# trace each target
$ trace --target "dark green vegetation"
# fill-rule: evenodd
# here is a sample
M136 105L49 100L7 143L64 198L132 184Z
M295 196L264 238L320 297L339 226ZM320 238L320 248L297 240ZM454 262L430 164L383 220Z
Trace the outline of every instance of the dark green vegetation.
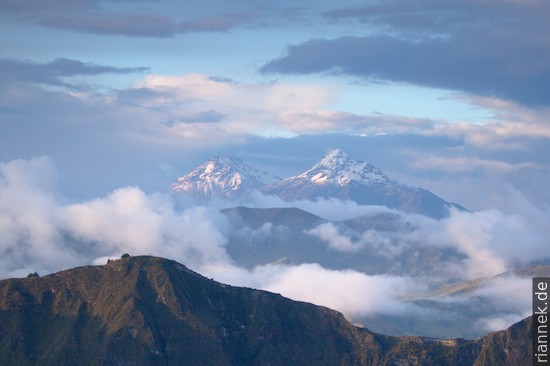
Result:
M531 319L527 319L504 331L494 333L475 341L457 340L439 340L417 337L392 337L375 334L366 329L353 326L336 311L306 303L293 301L273 293L224 285L205 278L170 260L152 257L126 257L103 266L81 267L46 276L0 281L0 365L327 365L529 365Z

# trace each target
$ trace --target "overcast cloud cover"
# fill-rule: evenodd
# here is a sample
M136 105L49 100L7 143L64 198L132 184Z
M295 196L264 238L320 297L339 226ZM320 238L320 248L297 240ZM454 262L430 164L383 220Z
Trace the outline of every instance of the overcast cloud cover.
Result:
M229 225L216 208L198 207L168 192L169 185L204 160L217 154L235 154L246 162L283 177L303 172L331 148L343 148L353 159L370 161L389 177L414 186L420 186L471 210L440 221L408 216L426 245L457 248L465 259L448 268L468 280L548 260L550 182L550 8L544 0L516 1L509 0L423 1L347 2L343 5L327 1L276 2L236 1L70 1L9 0L0 4L0 277L24 276L30 272L46 273L122 254L153 254L175 259L207 275L236 284L258 287L338 308L350 316L378 311L411 312L419 310L395 299L404 287L422 292L423 284L405 276L371 276L351 271L330 271L314 263L297 266L263 266L250 271L235 266L224 250ZM347 237L328 223L309 232L325 240L329 249L356 252L376 243L378 249L392 256L419 238L383 237L377 232L365 232L360 239ZM328 200L293 204L328 219L340 220L383 209ZM524 316L528 305L523 302L484 322L491 330ZM525 281L517 280L514 286L496 286L487 292L502 300L511 291L525 291ZM272 197L257 196L250 203L262 208L284 204Z

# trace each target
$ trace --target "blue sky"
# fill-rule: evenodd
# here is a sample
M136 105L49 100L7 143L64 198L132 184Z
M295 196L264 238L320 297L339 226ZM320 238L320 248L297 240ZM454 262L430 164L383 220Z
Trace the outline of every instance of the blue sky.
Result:
M546 187L550 174L550 97L550 73L549 10L544 1L531 0L481 1L348 1L337 3L325 1L278 2L258 1L133 1L115 0L67 1L4 0L0 4L0 103L1 161L51 156L76 191L85 196L107 192L123 185L137 185L148 191L164 191L172 181L212 155L229 153L284 177L305 170L330 148L341 147L356 159L369 160L393 178L424 187L473 209L513 209L516 204L506 201L511 189L535 206L548 207L550 200Z

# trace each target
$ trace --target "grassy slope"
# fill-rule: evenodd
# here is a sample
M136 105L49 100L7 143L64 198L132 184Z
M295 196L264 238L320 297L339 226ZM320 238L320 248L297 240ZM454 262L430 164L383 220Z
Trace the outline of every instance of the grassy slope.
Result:
M446 365L497 364L521 365L528 354L528 345L521 341L530 331L529 323L520 324L512 330L493 334L476 341L442 341L416 337L386 337L351 325L336 311L306 303L293 301L272 293L223 285L192 272L176 262L154 257L131 257L111 262L104 266L81 267L40 278L11 279L0 281L0 365L121 365L164 365L175 364L198 365L390 365L395 364ZM505 346L508 359L502 360Z

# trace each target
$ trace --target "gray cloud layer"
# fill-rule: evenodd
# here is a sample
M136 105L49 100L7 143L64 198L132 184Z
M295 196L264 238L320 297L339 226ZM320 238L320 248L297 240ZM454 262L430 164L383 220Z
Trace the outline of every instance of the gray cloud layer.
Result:
M237 12L225 11L180 21L174 17L175 13L165 15L158 11L134 5L129 2L107 1L96 0L80 2L61 0L56 0L45 2L30 0L8 0L0 3L0 12L14 16L19 20L51 28L101 35L119 35L131 37L169 38L181 33L206 32L225 32L232 28L248 23L254 20L255 13L250 11ZM126 4L132 5L130 11L123 9ZM145 4L156 1L140 1ZM121 10L111 10L119 6Z
M338 10L326 13L327 18L337 21L357 20L361 26L379 30L374 34L363 36L349 36L330 39L314 39L288 47L287 54L264 65L259 71L266 73L304 73L337 72L374 80L386 80L461 91L484 96L494 96L519 102L528 105L548 105L550 92L550 45L547 38L550 15L546 2L500 2L456 1L442 2L423 1L412 4L400 0L387 3Z
M65 58L59 58L47 63L39 63L14 59L2 58L0 61L0 77L4 82L8 81L19 82L29 82L50 85L67 87L72 85L61 79L65 77L82 76L94 76L102 74L124 74L145 72L150 69L147 67L119 67L99 65Z

